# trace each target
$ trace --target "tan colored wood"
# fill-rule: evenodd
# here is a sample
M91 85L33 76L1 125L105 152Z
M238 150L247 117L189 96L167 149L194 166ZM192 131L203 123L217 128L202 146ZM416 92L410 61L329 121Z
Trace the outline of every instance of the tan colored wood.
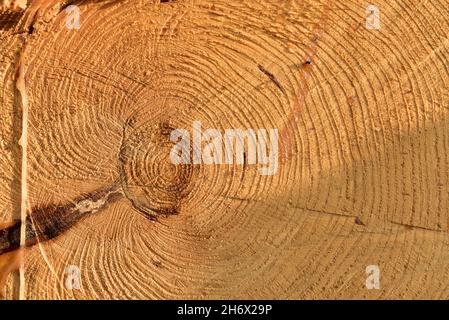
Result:
M64 1L34 1L11 19L12 8L0 11L1 146L0 223L22 219L22 238L25 279L11 273L2 291L5 298L46 299L169 299L262 298L291 299L308 298L449 298L449 147L448 1L376 1L381 17L380 31L365 28L367 2L314 0L282 1L122 1L74 1L80 10L80 29L68 29ZM191 129L194 121L201 121L203 128L279 129L280 142L279 169L274 176L260 176L257 165L171 165L169 133L176 128ZM23 91L29 100L27 152L20 148ZM366 266L379 265L381 290L366 289ZM78 266L81 274L81 289L66 289L67 267ZM19 58L22 52L25 84L22 91L17 89ZM21 168L26 156L27 202L23 203ZM0 270L14 256L14 250L0 256ZM17 224L2 227L12 233ZM28 215L21 217L25 205Z

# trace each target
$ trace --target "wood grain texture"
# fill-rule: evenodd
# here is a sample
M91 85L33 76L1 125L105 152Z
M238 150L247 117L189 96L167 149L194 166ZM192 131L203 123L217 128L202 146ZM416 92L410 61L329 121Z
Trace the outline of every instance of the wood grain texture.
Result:
M449 83L448 0L375 1L381 12L381 30L366 30L366 1L291 0L279 1L189 0L167 1L40 1L29 1L26 9L3 7L0 12L0 154L0 222L7 224L0 228L0 274L8 274L21 257L25 274L24 282L11 272L1 293L8 299L17 298L21 289L25 299L206 299L428 298L447 299L449 295ZM259 175L257 166L223 165L171 165L169 132L176 128L191 128L194 121L201 121L204 128L279 128L280 137L280 167L274 176ZM23 108L17 86L21 58L29 107L27 150L25 156L18 142L22 132ZM68 290L64 285L65 269L72 264L81 269L81 290ZM365 267L378 264L381 272L381 290L367 290ZM75 3L82 11L79 30L67 29L65 7ZM26 155L27 218L19 216L23 205L21 166ZM19 226L25 229L26 245L16 237Z

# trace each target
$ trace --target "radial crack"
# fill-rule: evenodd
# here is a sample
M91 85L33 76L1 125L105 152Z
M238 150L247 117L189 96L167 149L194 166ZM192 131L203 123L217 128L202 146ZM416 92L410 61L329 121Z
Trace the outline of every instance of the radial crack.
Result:
M26 40L24 40L24 44L19 54L16 76L16 87L18 99L17 101L20 106L22 122L21 131L22 129L21 136L19 140L19 144L21 149L20 162L21 171L20 180L21 189L20 194L20 218L21 222L20 235L20 246L25 245L26 237L26 222L28 201L27 182L27 153L28 131L28 125L29 103L26 87L25 78L26 70L24 57L26 53ZM19 273L19 299L22 300L25 298L24 286L25 278L23 260L20 264Z

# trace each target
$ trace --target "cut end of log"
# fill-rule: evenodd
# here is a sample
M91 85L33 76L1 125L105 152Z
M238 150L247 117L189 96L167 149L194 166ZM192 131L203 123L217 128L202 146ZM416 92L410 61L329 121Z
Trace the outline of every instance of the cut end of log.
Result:
M378 0L376 6L362 6L357 2L304 0L280 1L198 0L0 1L0 167L0 222L18 220L0 227L0 286L10 273L23 265L20 296L32 299L118 299L281 299L439 297L449 285L449 194L449 112L447 42L447 0ZM381 272L382 290L366 288L366 269ZM66 279L79 275L82 291ZM10 277L3 292L12 293ZM242 137L238 145L236 132Z

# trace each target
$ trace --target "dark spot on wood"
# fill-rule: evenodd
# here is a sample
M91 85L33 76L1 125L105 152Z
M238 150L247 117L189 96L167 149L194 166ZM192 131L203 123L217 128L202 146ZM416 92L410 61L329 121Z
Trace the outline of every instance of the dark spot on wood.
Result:
M152 264L158 268L161 268L162 267L162 263L163 262L159 261L152 259Z
M283 94L287 94L286 93L284 89L279 82L275 76L270 72L265 69L262 65L258 64L258 69L268 77L279 89Z
M365 225L359 217L356 217L355 219L355 223L358 225L360 225L365 226Z
M23 14L22 10L18 11L6 10L1 10L0 8L0 30L7 30L13 28L18 23L21 18Z
M105 208L122 197L121 189L114 185L112 186L96 190L90 193L84 194L65 204L51 204L43 207L37 206L32 208L26 219L26 230L25 234L26 242L26 246L31 246L39 242L44 242L55 238L67 231L82 219ZM10 251L17 250L20 246L20 231L22 222L18 221L10 227L0 230L0 255ZM79 205L86 201L96 202L104 198L104 203L94 206L92 210L88 207L80 209Z
M20 222L17 222L10 227L0 230L0 254L8 252L16 249L19 248L20 244Z

